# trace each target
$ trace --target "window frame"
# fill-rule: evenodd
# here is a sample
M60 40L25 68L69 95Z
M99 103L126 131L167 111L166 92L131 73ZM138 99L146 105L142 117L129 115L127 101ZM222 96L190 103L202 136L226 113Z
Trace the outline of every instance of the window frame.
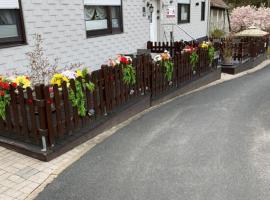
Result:
M203 1L201 3L201 21L205 21L206 15L206 3L207 2Z
M23 13L21 0L18 0L19 4L19 9L0 9L1 10L12 10L16 12L16 23L18 34L18 36L16 37L14 37L0 38L0 49L9 47L22 45L26 44L26 38L25 29Z
M191 7L191 3L187 4L189 3L178 3L178 24L181 24L190 23L190 19ZM181 19L182 9L181 10L182 6L188 6L188 18L187 20L183 20Z
M86 36L88 38L98 37L103 36L110 35L119 34L123 33L123 17L122 0L120 6L113 6L107 5L109 6L103 5L92 5L95 6L101 6L106 7L106 10L108 18L108 27L107 29L91 30L86 30L86 25L85 23ZM120 15L119 28L113 28L112 25L112 7L120 7ZM89 5L84 5L84 9L87 6ZM86 20L84 17L84 20L86 24ZM91 6L90 4L89 6Z

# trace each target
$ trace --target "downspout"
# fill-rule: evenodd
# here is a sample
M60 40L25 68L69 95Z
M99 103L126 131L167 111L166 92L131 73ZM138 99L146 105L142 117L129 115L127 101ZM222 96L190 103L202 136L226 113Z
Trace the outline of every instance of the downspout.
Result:
M208 0L208 16L207 29L207 33L208 39L210 36L210 25L211 21L210 23L211 19L211 0Z
M229 26L229 32L231 32L231 24L230 20L229 9L225 9L227 10L227 14Z

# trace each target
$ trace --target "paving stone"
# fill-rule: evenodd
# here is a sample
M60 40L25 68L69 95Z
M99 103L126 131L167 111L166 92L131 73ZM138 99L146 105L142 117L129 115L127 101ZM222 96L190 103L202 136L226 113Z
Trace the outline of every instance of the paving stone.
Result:
M41 172L40 171L31 167L28 166L18 171L16 174L17 175L25 179L27 179L33 175L39 173L37 172Z

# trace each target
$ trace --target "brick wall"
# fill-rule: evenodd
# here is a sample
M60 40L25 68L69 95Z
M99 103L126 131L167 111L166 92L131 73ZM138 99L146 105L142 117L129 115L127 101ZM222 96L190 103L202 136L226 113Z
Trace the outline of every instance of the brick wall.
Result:
M30 50L33 43L32 38L33 34L38 33L42 34L44 41L44 47L46 51L46 55L52 60L59 57L59 67L74 63L81 62L92 70L99 69L100 65L106 63L107 59L114 56L119 53L133 53L139 48L146 48L146 43L149 39L149 23L147 17L142 17L142 6L145 4L139 0L123 0L123 9L124 33L87 39L85 29L83 0L22 0L22 4L28 45L19 46L15 47L0 49L0 74L12 72L16 69L20 72L27 70L27 60L25 54Z

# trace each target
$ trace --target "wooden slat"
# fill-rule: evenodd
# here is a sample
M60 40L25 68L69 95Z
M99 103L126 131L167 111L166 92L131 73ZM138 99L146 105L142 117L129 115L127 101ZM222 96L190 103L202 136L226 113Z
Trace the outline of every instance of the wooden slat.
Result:
M75 129L79 128L79 118L78 109L77 107L73 107L73 113L72 111L73 116L74 126ZM72 78L70 81L70 86L75 93L76 95L76 89L75 82Z
M61 99L58 86L56 85L54 85L53 88L54 95L54 99L56 114L56 122L57 128L56 137L63 137L64 133L63 121L62 116L62 112Z
M21 132L19 124L19 120L18 109L16 98L17 94L15 93L15 89L13 88L11 88L10 93L11 98L10 105L13 115L13 121L12 119L14 129L14 133L15 131L18 135Z
M19 95L20 114L22 130L22 135L25 140L29 140L28 124L27 120L28 121L26 110L25 100L24 95L24 91L22 87L18 87Z
M63 100L65 116L65 128L68 133L71 133L74 125L71 113L70 104L68 96L68 91L66 82L63 82L62 85L62 90Z
M37 132L37 127L36 123L37 125L36 118L34 100L33 96L33 92L31 88L27 88L27 100L29 111L30 118L31 122L31 126L30 130L31 136L32 137L34 138L34 142L37 144L41 143L40 142L38 138L40 137L38 131Z
M52 107L52 106L54 103L53 99L50 97L49 86L45 86L43 89L44 94L44 98L46 102L45 105L46 118L48 131L48 143L50 147L54 146L55 142L55 133L53 127Z

